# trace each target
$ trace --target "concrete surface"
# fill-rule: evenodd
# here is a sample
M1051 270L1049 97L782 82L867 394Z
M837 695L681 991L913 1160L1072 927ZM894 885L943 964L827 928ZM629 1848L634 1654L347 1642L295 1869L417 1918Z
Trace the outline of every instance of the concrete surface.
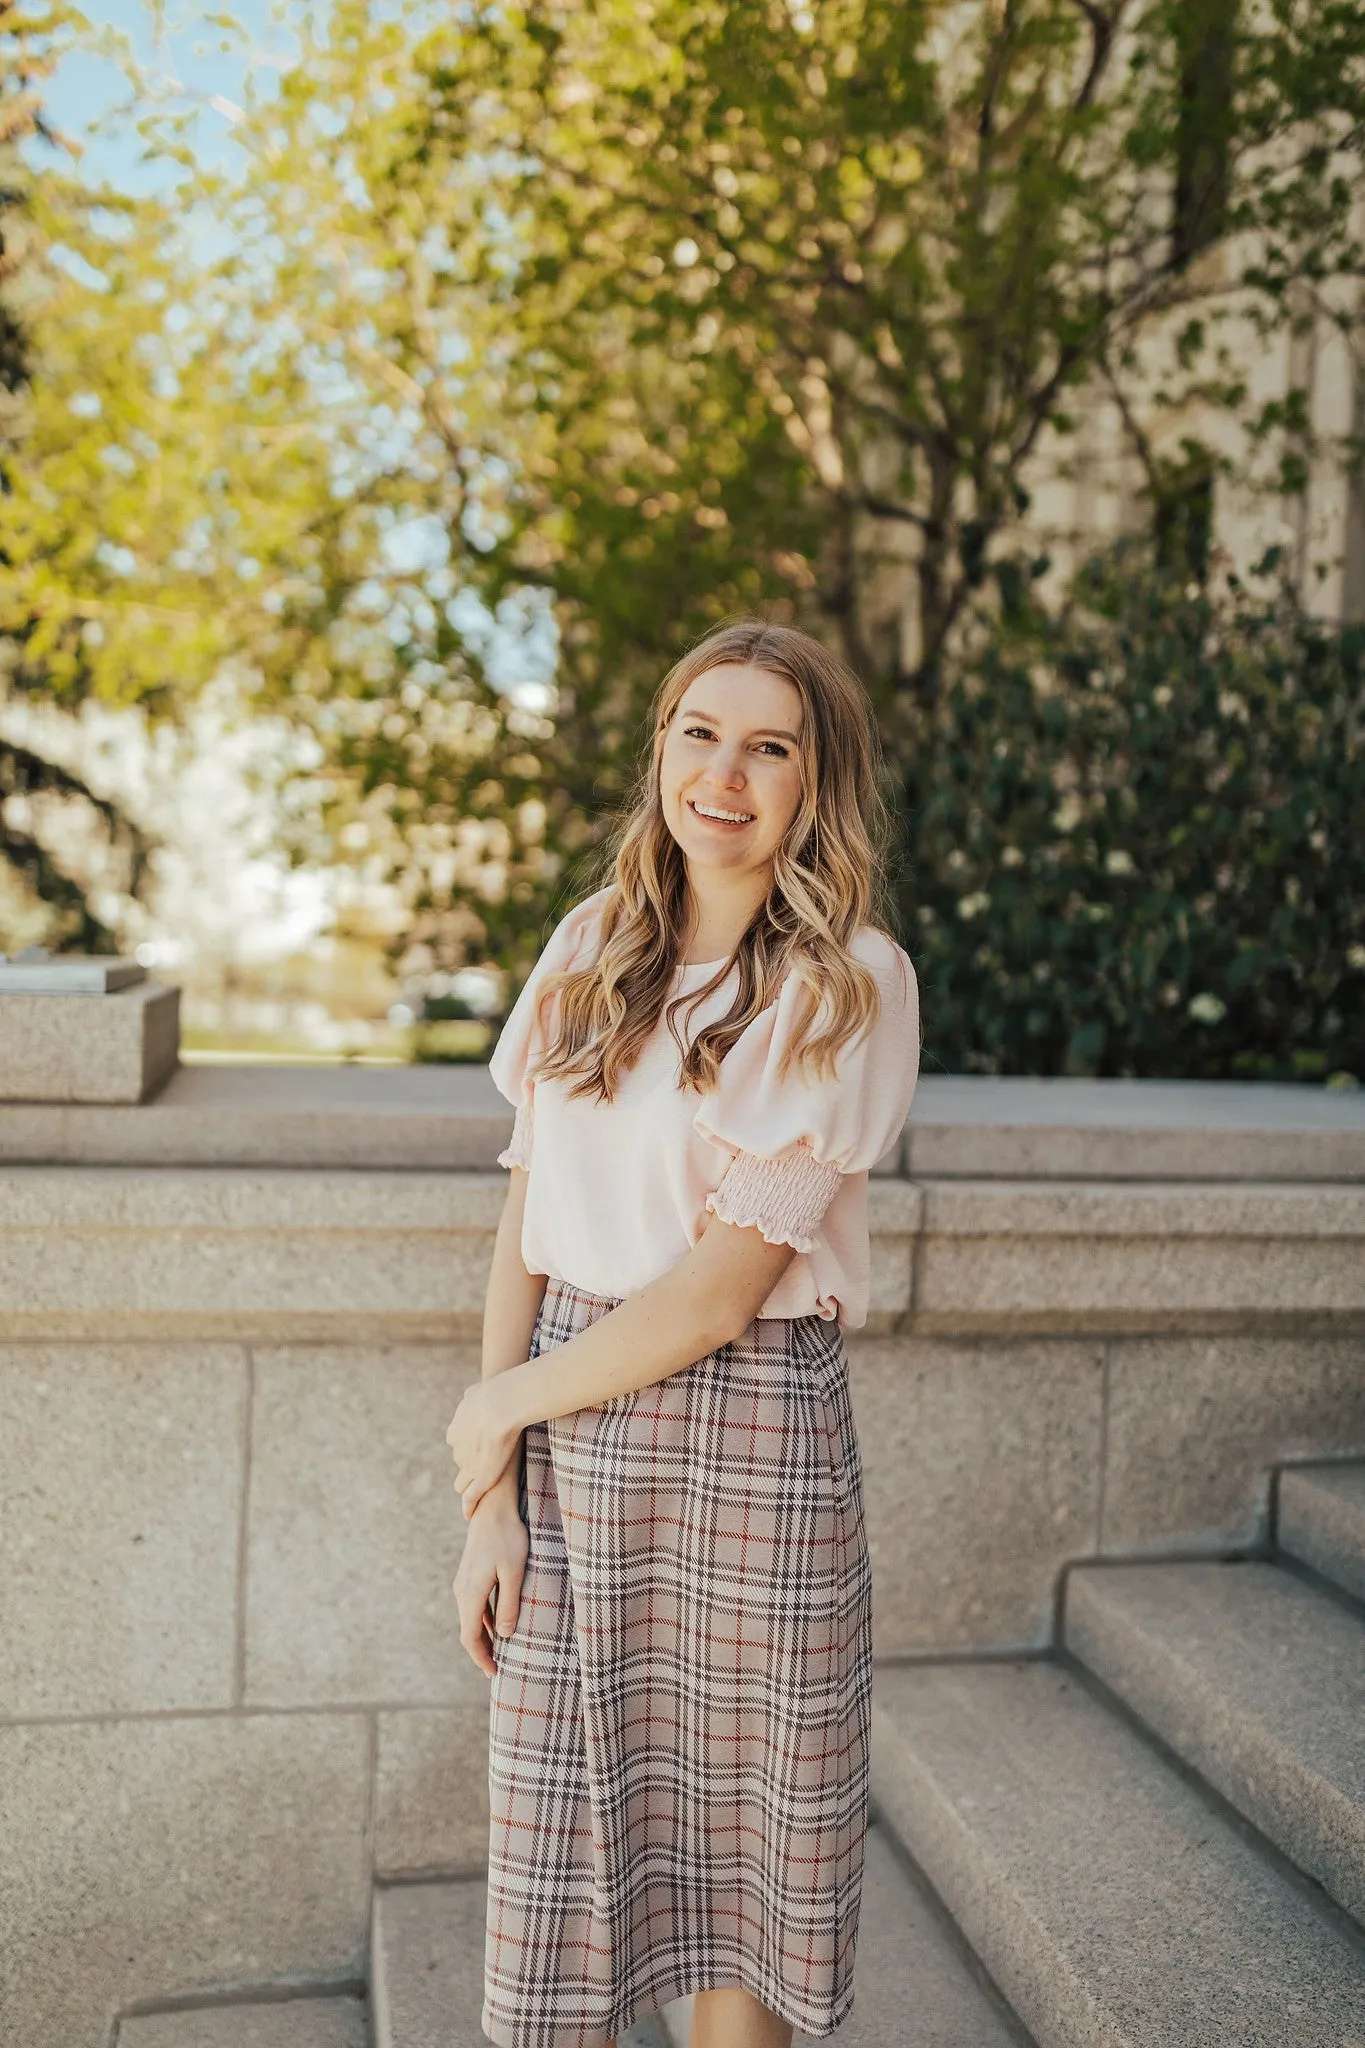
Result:
M1024 2039L991 1991L983 1987L980 1971L945 1925L943 1915L895 1853L883 1828L873 1823L868 1832L854 1976L854 2008L832 2037L843 2048L976 2048L1012 2048ZM664 2007L663 2018L669 2048L688 2048L691 1999ZM798 2032L793 2044L807 2044L814 2038Z
M248 1385L247 1357L228 1345L90 1346L0 1345L0 1676L0 1715L12 1717L200 1709L231 1706L236 1689L237 1560Z
M4 2048L103 2048L116 2009L257 1993L264 1984L343 1985L363 1968L370 1877L459 1877L486 1848L485 1681L460 1650L451 1585L463 1535L443 1431L476 1361L488 1257L507 1182L501 1170L458 1170L474 1125L497 1147L511 1118L481 1069L283 1071L272 1079L203 1069L143 1108L0 1107L0 1150L41 1126L80 1152L102 1130L110 1164L0 1166L0 1632L0 1715L32 1716L0 1728L0 1971ZM1260 1130L1257 1105L1216 1097L1207 1159L1243 1176L1222 1188L1194 1178L1201 1134L1192 1110L1139 1091L1128 1105L1082 1089L964 1112L964 1146L1011 1129L1036 1165L1096 1133L1073 1184L975 1185L948 1160L925 1184L879 1176L870 1190L874 1318L848 1347L866 1483L879 1656L1044 1644L1057 1571L1069 1560L1269 1540L1269 1475L1276 1462L1365 1453L1365 1318L1352 1307L1361 1186L1255 1185L1243 1145L1351 1137L1351 1100L1285 1090L1283 1129ZM1182 1160L1164 1183L1119 1180L1142 1165L1143 1120ZM947 1331L922 1304L947 1271L954 1260ZM134 1138L159 1165L118 1163Z
M278 2002L235 2004L123 2019L117 2035L116 2048L370 2048L365 2002L355 1997L338 1996L326 1998L301 1997Z
M294 1714L277 1716L206 1715L0 1726L0 2004L5 2048L101 2048L115 2012L196 1991L257 1985L281 1978L360 1979L364 1961L367 1899L367 1727L363 1716Z
M1032 1183L947 1181L924 1183L926 1201L914 1300L914 1325L927 1331L969 1331L1007 1323L1017 1329L1139 1330L1185 1322L1194 1328L1252 1316L1281 1321L1310 1314L1361 1317L1365 1312L1365 1186Z
M1103 1448L1103 1345L1093 1340L976 1341L922 1338L864 1343L850 1349L850 1382L861 1451L869 1545L872 1555L874 1640L878 1657L989 1644L996 1647L1039 1647L1049 1639L1057 1573L1068 1559L1093 1553L1097 1547Z
M1022 2038L917 1881L906 1872L880 1827L869 1829L855 1976L855 2007L834 2037L846 2048L965 2048L1010 2048ZM482 1876L467 1882L382 1887L376 1894L374 1947L376 1968L374 2000L377 2048L458 2048L484 2040L478 2022L482 2004L485 1892ZM621 2048L687 2048L692 2000L686 1998L645 2016L619 2038Z
M1082 1568L1067 1574L1064 1643L1170 1747L1365 1925L1365 1627L1328 1597L1270 1564L1188 1564Z
M178 1055L179 989L147 981L106 995L0 995L0 1093L7 1102L43 1104L139 1104L157 1091L174 1071Z
M1360 1600L1365 1601L1365 1464L1303 1466L1281 1472L1278 1490L1277 1539L1282 1549L1318 1570Z
M159 1337L185 1332L263 1342L334 1335L424 1338L478 1334L493 1236L506 1194L505 1174L219 1168L13 1167L0 1181L0 1314L12 1335ZM866 1335L905 1329L927 1334L1121 1332L1261 1325L1365 1328L1365 1186L1118 1185L940 1182L923 1185L882 1178L868 1189L873 1291Z
M511 1134L513 1113L482 1065L181 1066L152 1102L133 1108L0 1104L0 1161L56 1164L269 1167L324 1169L492 1171Z
M478 1331L493 1237L506 1192L506 1175L195 1170L16 1168L0 1178L0 1326L16 1336L162 1337L186 1333L264 1341L345 1334L353 1338L442 1337Z
M460 1646L452 1585L466 1527L453 1486L454 1466L444 1435L465 1387L479 1375L478 1354L472 1346L308 1347L256 1351L247 1550L245 1641L246 1700L255 1707L350 1702L484 1705L487 1682Z
M508 1189L506 1174L199 1169L17 1167L0 1177L0 1327L13 1336L157 1338L186 1333L264 1342L334 1336L429 1339L479 1335L493 1239ZM923 1199L919 1190L899 1181L876 1182L870 1203L871 1273L869 1327L899 1321L910 1304L913 1241Z
M373 1904L371 1997L375 2048L487 2048L481 2022L485 1944L486 1884L481 1877L457 1883L417 1884L377 1889Z
M1108 1347L1108 1391L1102 1547L1121 1554L1194 1546L1220 1551L1269 1540L1270 1471L1280 1461L1365 1450L1365 1336L1279 1336L1248 1332L1215 1337L1113 1338Z
M373 1858L380 1879L397 1875L469 1873L486 1865L489 1843L487 1682L457 1644L457 1652L484 1691L479 1700L455 1709L392 1710L378 1713Z
M1365 1092L1338 1094L1314 1087L1259 1083L922 1075L906 1130L906 1172L918 1178L1276 1181L1365 1180Z
M1365 1094L1329 1094L1320 1088L1271 1084L1009 1078L923 1074L905 1133L875 1171L936 1178L1056 1178L1114 1180L1365 1180ZM142 1108L0 1103L0 1162L343 1167L489 1170L510 1134L512 1114L482 1065L409 1067L256 1065L184 1067Z
M482 2023L486 1885L482 1876L461 1882L396 1886L376 1891L373 1921L373 1999L375 2048L487 2048ZM618 2048L668 2048L659 2019L650 2017L618 2036Z
M874 1798L885 1820L909 1847L1011 2006L1039 2042L1079 2048L1344 2048L1362 2038L1365 1943L1325 1917L1305 1884L1286 1878L1072 1678L1041 1662L884 1668L874 1698Z

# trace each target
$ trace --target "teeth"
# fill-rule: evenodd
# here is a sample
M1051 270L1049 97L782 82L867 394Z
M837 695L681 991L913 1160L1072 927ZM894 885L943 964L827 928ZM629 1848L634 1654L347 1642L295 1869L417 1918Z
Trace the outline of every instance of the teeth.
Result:
M735 822L751 822L753 814L735 813L710 808L694 802L693 807L701 815L724 821Z

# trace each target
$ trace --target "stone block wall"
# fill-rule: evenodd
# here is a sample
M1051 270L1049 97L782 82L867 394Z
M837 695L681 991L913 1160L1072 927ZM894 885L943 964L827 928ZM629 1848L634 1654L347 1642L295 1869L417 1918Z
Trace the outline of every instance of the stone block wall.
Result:
M390 1115L382 1168L363 1169L362 1119L341 1119L348 1164L287 1165L262 1163L268 1117L250 1127L251 1161L234 1165L219 1131L207 1162L182 1138L156 1166L82 1162L68 1111L61 1160L12 1156L0 1173L0 2007L5 2048L102 2048L118 2008L167 1993L283 1982L356 1982L363 1974L374 1877L477 1869L486 1855L486 1682L461 1651L450 1588L464 1536L443 1431L477 1364L484 1279L505 1178L476 1164L443 1171L419 1117L420 1164L404 1170ZM874 1565L875 1640L880 1658L1039 1648L1049 1640L1057 1573L1076 1557L1236 1550L1264 1537L1269 1467L1279 1459L1365 1452L1365 1164L1353 1179L1122 1179L1100 1139L1091 1146L1096 1178L1050 1176L1035 1131L1019 1178L905 1174L903 1151L873 1180L874 1314L849 1346ZM979 1176L979 1120L963 1147Z

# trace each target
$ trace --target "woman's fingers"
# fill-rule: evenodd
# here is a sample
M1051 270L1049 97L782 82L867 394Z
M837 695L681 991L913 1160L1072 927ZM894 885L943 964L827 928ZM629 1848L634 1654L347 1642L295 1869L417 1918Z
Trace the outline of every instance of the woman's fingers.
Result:
M461 1617L460 1636L461 1644L476 1664L490 1677L495 1674L496 1668L483 1622L487 1612L487 1595L480 1601L458 1574L452 1585Z
M497 1585L496 1628L499 1637L509 1637L515 1628L519 1607L524 1568L499 1570Z

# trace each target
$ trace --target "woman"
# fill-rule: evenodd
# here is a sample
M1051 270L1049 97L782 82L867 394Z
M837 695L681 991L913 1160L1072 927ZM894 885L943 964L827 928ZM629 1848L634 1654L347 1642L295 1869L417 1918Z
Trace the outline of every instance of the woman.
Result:
M485 1314L482 1380L463 1397L448 1433L469 1533L455 1585L464 1646L491 1678L490 1847L484 2031L505 2048L610 2043L639 2016L695 1991L692 2048L787 2048L793 2028L828 2035L849 2012L866 1828L872 1610L860 1467L841 1332L865 1321L869 1280L866 1172L897 1140L918 1070L918 1007L910 959L877 922L889 821L878 790L875 724L863 689L817 642L794 630L752 622L716 630L668 673L655 701L653 742L616 843L612 880L567 914L552 935L498 1038L490 1072L517 1110Z

